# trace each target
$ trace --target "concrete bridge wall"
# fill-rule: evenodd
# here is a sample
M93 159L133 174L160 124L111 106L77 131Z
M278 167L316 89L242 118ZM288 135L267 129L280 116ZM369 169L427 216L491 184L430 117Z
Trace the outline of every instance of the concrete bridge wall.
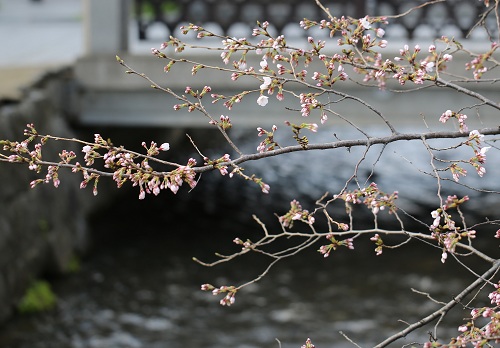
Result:
M148 56L149 48L140 51L141 55L130 53L128 34L137 32L125 30L129 27L130 0L112 0L105 2L98 0L85 0L85 19L86 55L78 61L75 68L76 78L80 86L80 108L76 121L84 125L190 127L208 127L208 120L197 113L189 113L185 110L174 112L173 107L178 101L164 93L150 89L150 83L136 76L124 74L125 69L116 62L114 55L118 54L134 69L148 76L161 85L181 94L188 85L195 89L201 89L205 85L211 86L214 93L232 95L245 89L258 90L260 82L252 78L240 78L236 83L231 80L229 75L207 69L200 70L195 79L191 75L191 65L175 64L171 72L163 74L163 66L168 62ZM451 106L464 107L471 103L471 99L446 89L421 90L417 93L404 94L363 88L353 83L340 83L335 88L365 100L385 114L387 118L405 122L413 122L423 116L429 119L438 116ZM253 127L258 126L267 126L287 120L303 122L298 112L292 114L285 108L300 109L298 101L288 96L285 103L279 103L271 96L269 104L264 108L259 107L256 103L257 93L246 98L230 112L220 104L211 105L209 100L205 101L208 110L215 118L221 114L229 115L235 124ZM461 38L461 32L456 26L434 27L427 22L426 15L433 18L448 16L448 20L457 21L464 18L464 13L457 10L468 7L467 2L456 6L438 4L425 12L419 12L417 18L411 16L407 18L418 21L413 25L413 42L421 45L423 49L432 42L431 36L446 33ZM335 103L335 111L359 122L375 122L372 112L352 101ZM383 52L388 58L393 58L408 40L405 30L400 31L402 22L388 28L390 44ZM205 51L199 50L194 53L187 52L177 56L213 66L222 66L220 51ZM486 51L490 45L482 30L476 30L466 46L478 52ZM467 57L456 57L452 65L452 73L463 75ZM475 84L474 89L487 95L496 95L496 86L489 84ZM258 67L259 59L257 55L250 54L248 65ZM496 112L486 108L482 110L483 117L496 117ZM402 90L395 81L387 87ZM384 8L389 13L402 10L394 8ZM158 47L161 42L149 41L152 47ZM294 92L299 93L304 91L286 85ZM446 9L454 9L452 20ZM319 122L318 118L312 118L306 122ZM334 5L333 10L348 9ZM420 87L408 84L405 89ZM297 46L304 45L305 37L302 42L292 45ZM311 75L315 66L308 68ZM250 32L241 34L248 37ZM376 9L369 6L371 12ZM294 38L288 37L289 42ZM469 13L476 13L469 9Z
M75 70L81 90L80 112L77 120L85 125L185 127L185 126L202 127L209 126L207 119L197 112L190 113L186 110L174 111L173 106L179 102L168 94L151 88L149 82L139 76L126 74L125 69L116 62L114 55L94 55L78 60ZM135 70L148 76L160 85L171 89L178 94L183 94L186 86L201 90L204 85L212 86L212 93L233 95L246 89L257 91L229 110L223 106L221 102L212 105L210 96L204 98L206 108L216 118L222 114L230 116L234 124L247 127L268 126L281 123L285 120L300 122L319 122L319 117L313 113L309 119L304 119L298 111L291 112L285 108L300 109L299 101L286 93L284 102L278 102L272 94L266 107L257 106L258 89L261 82L251 77L242 77L235 82L230 79L230 74L208 69L201 69L195 77L191 76L192 64L174 64L173 68L167 75L162 70L167 61L150 56L124 54L119 56ZM389 119L398 124L419 122L423 115L428 119L437 119L447 109L464 107L476 103L472 98L446 88L423 89L413 93L400 93L422 86L409 83L403 88L395 81L389 81L387 91L381 91L376 88L366 88L352 82L338 82L334 89L365 100L383 113ZM360 104L351 100L345 100L332 106L335 111L358 123L371 123L376 125L379 121L372 112ZM177 56L190 60L213 66L223 66L220 57L220 51L195 54L184 54ZM464 76L467 57L456 56L450 66L450 72ZM498 88L492 84L469 84L473 89L488 96L496 97ZM497 118L497 112L491 108L482 108L481 112L484 119ZM287 84L293 93L309 92L305 87L295 84ZM259 67L259 56L250 56L248 64L255 67ZM399 46L395 45L394 49L386 51L387 57L396 57ZM343 124L342 120L331 117L331 124ZM311 76L318 63L307 68ZM340 98L332 94L331 100L335 100ZM357 81L362 79L358 76L353 76Z

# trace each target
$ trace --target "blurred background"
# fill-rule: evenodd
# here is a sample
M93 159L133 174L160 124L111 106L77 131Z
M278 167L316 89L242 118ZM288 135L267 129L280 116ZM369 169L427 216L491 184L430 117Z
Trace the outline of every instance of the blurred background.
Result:
M83 23L83 4L81 0L14 1L2 0L0 4L0 40L2 47L0 58L0 74L2 81L0 88L0 97L16 99L20 97L19 88L25 87L31 83L44 72L50 69L74 63L84 52Z
M326 191L337 192L351 175L354 164L364 156L362 149L353 149L348 153L310 152L246 164L246 174L254 173L272 186L270 194L264 196L256 185L210 173L204 175L197 188L190 193L184 186L176 196L166 192L139 202L136 188L117 189L103 178L96 198L90 188L79 190L81 178L61 171L61 186L56 189L49 184L30 189L28 182L45 174L28 173L24 167L0 163L0 215L0 346L16 348L59 347L300 347L309 336L318 347L351 347L338 331L344 332L361 346L371 346L406 326L398 318L411 323L437 307L424 297L409 290L414 287L444 301L474 279L451 262L440 264L441 250L414 245L375 257L372 243L357 242L355 251L340 250L325 260L314 248L278 265L260 282L240 292L233 307L221 307L215 297L199 290L201 284L236 285L251 279L263 271L270 260L252 254L221 267L207 268L192 262L192 257L213 262L215 252L228 253L238 251L234 237L258 239L263 231L251 218L254 213L271 228L280 228L273 213L285 214L292 198L299 198L306 209L313 210L315 201ZM228 75L215 75L202 71L192 79L189 66L180 67L166 75L162 72L165 62L150 55L170 35L180 35L179 26L193 21L220 34L249 38L257 20L275 23L269 30L286 34L290 44L303 45L308 34L326 40L328 35L320 31L303 32L297 23L305 17L319 21L324 17L312 0L267 1L153 0L0 0L0 138L21 140L27 123L34 123L40 133L92 141L95 133L133 150L141 151L141 142L170 142L171 150L162 158L184 164L191 155L201 161L185 134L189 134L206 156L217 158L232 150L201 115L173 111L174 99L150 88L148 81L126 74L114 57L118 54L127 64L180 94L188 84L197 89L209 84L216 93L231 95L244 88L255 89L259 84L253 79L239 79L237 88ZM375 180L385 192L400 191L402 207L431 224L429 212L437 205L435 181L414 169L429 169L425 147L407 142L384 148L374 146L359 169L359 180ZM420 44L424 52L434 37L446 34L459 38L475 49L485 51L490 45L487 31L480 28L465 39L483 7L478 1L456 0L418 10L386 27L387 57L394 57L404 43ZM426 124L440 130L439 115L452 106L459 108L476 104L474 100L442 90L422 90L408 95L361 88L352 82L338 88L370 102L402 131L425 130ZM261 139L256 137L255 127L282 127L283 118L302 120L299 112L287 112L286 108L301 109L293 97L280 104L272 98L264 110L251 95L231 112L219 104L209 106L212 115L230 115L235 128L229 132L245 153L254 152ZM335 16L391 15L401 13L425 1L358 0L325 2ZM347 100L337 104L336 111L374 135L385 135L390 130L364 105ZM339 119L330 119L320 135L307 134L312 142L330 142L333 134L343 139L360 138L360 132ZM467 214L474 222L498 212L498 203L483 197ZM477 106L473 112L482 117L470 117L470 128L496 125L497 113L489 107ZM220 65L220 52L190 51L179 56L208 64ZM439 332L443 337L455 335L463 313L457 310ZM64 148L82 153L78 145L59 142L45 147L46 156L53 157ZM429 328L423 328L400 343L427 340ZM480 182L471 176L469 184L497 190L498 181ZM494 99L499 93L493 85L482 84L478 90ZM372 216L360 214L359 228L371 227ZM58 299L41 312L39 306L51 294ZM462 70L467 58L458 56L451 69ZM485 20L491 34L496 36L494 15ZM465 188L445 187L444 192L471 194ZM287 144L289 133L277 133L278 142ZM500 168L488 168L489 179L498 176ZM32 307L21 305L32 289ZM408 223L408 229L426 230L425 225ZM249 57L249 65L258 66L260 56ZM346 218L341 206L336 208L341 220ZM311 122L319 123L319 115L311 115ZM485 236L484 247L495 245ZM196 42L194 36L186 36L187 42ZM394 220L386 219L387 226L393 226Z

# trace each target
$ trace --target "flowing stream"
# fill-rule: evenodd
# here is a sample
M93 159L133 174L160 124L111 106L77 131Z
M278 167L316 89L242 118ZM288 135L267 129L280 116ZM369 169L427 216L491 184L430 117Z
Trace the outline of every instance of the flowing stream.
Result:
M381 256L375 256L373 242L356 242L354 250L340 249L325 259L313 249L277 264L263 280L240 291L232 307L219 306L219 298L200 290L200 284L237 285L254 278L265 269L270 260L251 254L213 268L204 267L192 261L193 256L205 261L215 261L214 252L228 253L239 250L231 241L236 237L258 237L262 229L250 218L253 211L274 228L272 212L287 212L289 200L297 195L309 203L320 197L324 189L335 190L352 174L352 160L327 151L308 153L307 161L300 153L247 165L247 173L254 171L271 184L271 194L264 196L256 186L238 179L223 178L217 173L206 174L193 193L181 192L175 197L168 193L138 201L136 190L122 190L110 206L98 212L91 220L96 242L92 253L83 259L81 271L61 279L53 279L53 288L58 297L57 309L50 312L26 316L17 316L0 331L0 347L12 348L70 347L75 348L233 347L246 348L268 347L299 348L309 336L317 347L354 347L345 336L363 347L370 347L438 308L430 299L410 289L429 293L437 300L446 302L475 278L451 260L442 265L440 261L441 250L413 243L396 250L385 250ZM384 150L388 158L377 162L378 152L370 153L360 172L374 180L386 191L398 190L412 199L401 200L406 209L421 208L419 216L431 224L429 205L437 203L432 178L414 179L423 175L415 169L402 178L398 173L429 163L424 151L415 149L415 156L405 161L401 156L412 151L414 145L407 144ZM439 337L450 337L459 334L456 329L465 313L457 309L450 313L451 321L439 327ZM428 326L396 343L394 347L428 339L433 327ZM350 154L357 161L363 152L352 148ZM253 140L247 143L248 149L256 147Z

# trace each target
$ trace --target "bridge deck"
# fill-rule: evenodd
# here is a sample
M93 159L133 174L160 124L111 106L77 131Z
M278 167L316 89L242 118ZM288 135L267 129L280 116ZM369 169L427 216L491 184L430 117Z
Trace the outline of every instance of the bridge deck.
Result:
M77 77L82 89L82 102L79 122L90 125L131 126L202 127L209 126L208 119L198 112L189 113L185 109L174 111L173 106L179 102L164 92L152 89L149 82L138 76L126 74L125 69L117 63L114 57L105 56L81 58L76 66ZM464 107L476 103L472 99L445 88L438 89L434 88L410 93L396 93L388 91L392 88L402 89L396 81L389 81L387 91L380 91L376 88L365 88L348 81L338 83L338 89L365 100L398 124L413 122L423 115L429 120L437 120L442 112L451 107ZM183 94L186 86L200 90L206 85L213 87L211 92L226 95L233 95L245 90L258 90L260 82L252 77L242 77L235 82L230 79L230 75L218 71L200 70L194 79L191 75L191 64L182 65L178 62L167 75L162 71L166 61L152 56L125 55L120 57L130 66L140 73L144 73L161 86L167 87L179 94ZM259 106L256 101L260 93L256 92L246 97L230 111L220 103L211 104L211 97L203 98L206 108L217 119L221 114L230 116L234 124L255 127L259 126L268 127L281 124L286 120L296 123L319 123L319 113L312 112L312 116L306 119L301 116L299 111L289 112L285 108L296 110L301 109L298 100L285 93L285 102L278 102L274 95L269 96L269 103L264 107ZM369 122L374 125L382 123L376 115L360 104L349 100L345 100L332 106L335 111L357 122ZM219 52L195 54L183 54L182 57L214 66L222 65ZM495 99L497 95L497 87L491 84L480 84L473 87ZM455 56L452 66L463 74L466 57ZM491 108L482 108L482 117L496 119L496 112ZM257 67L260 59L256 54L250 57L247 65ZM388 57L396 56L399 46L396 44L386 52ZM346 122L331 116L329 123L340 124ZM302 85L302 89L292 88L295 93L307 92ZM406 88L416 88L410 82ZM314 64L307 68L313 73Z

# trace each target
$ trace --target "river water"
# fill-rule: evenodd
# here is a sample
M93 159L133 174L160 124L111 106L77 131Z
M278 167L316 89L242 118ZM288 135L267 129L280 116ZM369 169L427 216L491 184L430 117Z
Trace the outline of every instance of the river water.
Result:
M16 348L68 347L75 348L224 347L253 348L261 347L285 348L300 347L309 336L317 347L354 347L339 331L363 347L370 347L436 309L436 305L424 296L413 292L411 288L430 293L436 300L446 301L474 279L450 260L445 264L440 263L440 250L413 244L375 256L373 244L361 242L355 245L355 250L340 250L325 259L313 249L276 265L263 280L240 291L233 306L224 308L212 294L200 291L200 284L236 285L251 279L264 270L269 260L252 255L210 269L192 262L192 256L207 261L215 260L214 252L226 253L239 250L231 241L234 237L257 236L261 229L251 220L251 213L286 212L288 199L297 194L306 200L319 197L324 189L331 189L346 179L350 169L342 160L325 151L319 157L308 160L292 155L287 159L268 161L263 174L271 184L271 193L265 198L256 187L233 178L227 186L216 173L204 177L194 193L180 192L176 198L167 193L138 202L136 190L119 192L112 204L96 213L90 220L96 242L92 253L83 259L81 272L59 279L53 279L53 288L58 297L57 309L47 313L16 317L0 331L0 347ZM456 336L460 319L468 314L457 309L450 313L451 320L438 328L440 337ZM384 181L387 190L406 191L413 178L395 175ZM433 185L425 191L412 189L413 199L402 203L408 208L433 202L425 193L434 190ZM399 162L393 158L377 164L380 178L402 166L400 154L396 154ZM396 343L394 347L428 339L432 327L426 327ZM248 169L258 171L259 167L250 165Z
M300 347L309 336L318 347L353 347L338 332L342 331L363 347L371 346L390 334L404 328L405 324L399 321L413 322L437 307L423 296L411 292L411 288L431 292L435 298L445 301L449 300L448 290L455 293L470 281L469 277L457 277L458 269L451 264L442 265L439 261L439 252L432 252L423 262L418 252L425 252L420 249L374 256L371 246L361 246L356 252L340 251L326 260L316 253L307 253L277 266L265 280L240 292L233 307L221 307L214 296L199 290L201 283L229 284L247 280L265 267L264 261L250 257L227 266L207 269L194 263L190 257L208 258L212 251L220 249L212 238L224 243L224 238L213 229L204 229L209 236L175 238L170 230L144 224L152 230L138 230L133 233L122 232L112 241L103 242L100 248L83 263L82 272L54 282L54 290L59 298L57 310L48 313L15 318L0 334L1 346L25 348L60 347L279 347L278 339L283 347ZM402 341L398 346L428 337L426 329ZM456 326L446 326L438 332L446 336L456 335ZM189 228L174 232L190 235L200 235ZM455 314L453 323L458 323L461 314Z

